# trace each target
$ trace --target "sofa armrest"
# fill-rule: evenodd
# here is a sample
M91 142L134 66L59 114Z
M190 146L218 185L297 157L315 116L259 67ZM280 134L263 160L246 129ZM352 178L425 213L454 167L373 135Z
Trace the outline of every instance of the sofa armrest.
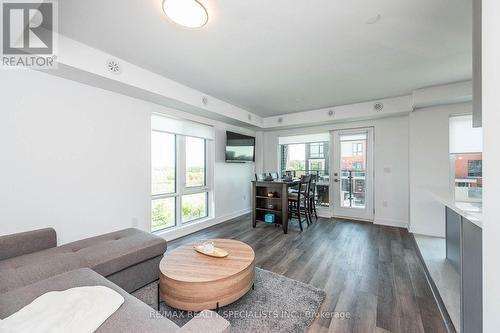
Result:
M45 228L42 229L8 235L0 236L0 260L3 260L18 256L43 250L57 246L57 240L56 231L52 228Z
M212 311L208 310L204 310L197 315L186 324L179 329L178 333L197 333L201 332L206 333L224 333L229 332L230 324L228 321L216 313Z

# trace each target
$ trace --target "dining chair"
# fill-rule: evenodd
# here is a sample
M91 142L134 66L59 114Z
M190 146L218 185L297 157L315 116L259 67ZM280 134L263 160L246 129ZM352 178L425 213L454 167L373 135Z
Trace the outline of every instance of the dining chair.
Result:
M317 220L318 218L316 208L316 200L317 202L316 193L316 184L318 179L318 175L312 175L311 178L310 188L309 193L310 193L309 202L309 211L311 218L311 223L312 221L312 215L314 212L315 219Z
M309 210L309 196L311 180L311 176L303 176L300 181L298 191L295 193L289 193L288 197L289 209L289 218L297 217L299 224L300 230L303 231L303 225L302 227L303 217L304 217L308 226L311 222Z

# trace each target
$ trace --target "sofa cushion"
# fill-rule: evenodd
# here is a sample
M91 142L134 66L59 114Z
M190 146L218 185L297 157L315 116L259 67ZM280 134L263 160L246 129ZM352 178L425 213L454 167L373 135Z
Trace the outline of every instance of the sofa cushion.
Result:
M57 245L57 239L55 230L52 228L46 228L8 235L0 236L0 260L3 260L47 249Z
M58 274L79 268L88 267L105 276L113 275L132 266L145 262L153 258L163 255L166 249L166 241L159 237L137 229L130 228L70 243L57 247L0 261L0 294L10 290L24 286ZM145 285L152 281L144 281Z
M74 253L86 263L85 267L89 267L105 277L131 266L163 254L166 250L166 242L164 239L149 233L132 228L122 230L66 244L59 247L60 251L67 253Z
M74 271L64 273L0 295L0 319L6 318L34 300L36 298L49 291L61 291L74 287L99 285L108 287L116 291L124 297L125 301L120 308L105 321L96 331L100 333L117 332L177 332L179 327L169 320L161 316L154 310L125 291L103 277L91 270L86 268L82 268Z
M0 261L0 294L16 288L22 287L58 274L86 266L74 253L66 253L58 251L58 248L50 248L52 249L37 252Z

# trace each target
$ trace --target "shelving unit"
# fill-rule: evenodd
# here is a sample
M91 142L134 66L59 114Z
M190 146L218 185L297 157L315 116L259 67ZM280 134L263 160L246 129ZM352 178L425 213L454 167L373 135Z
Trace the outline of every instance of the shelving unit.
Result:
M255 229L257 222L267 223L263 217L268 213L274 213L274 224L278 224L282 226L284 233L287 233L288 225L288 187L296 185L298 182L268 181L252 181L252 191L253 189L252 198L253 198L252 219L253 226ZM272 197L267 196L271 191L275 195ZM271 204L274 207L270 207Z

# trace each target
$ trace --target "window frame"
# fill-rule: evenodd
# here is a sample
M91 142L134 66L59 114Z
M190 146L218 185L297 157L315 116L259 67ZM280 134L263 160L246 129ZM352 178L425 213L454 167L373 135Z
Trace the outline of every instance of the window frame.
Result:
M150 228L152 233L160 233L178 229L189 224L197 223L210 218L213 216L213 168L211 167L213 158L213 140L209 140L205 138L201 138L204 142L205 165L204 182L204 186L194 186L188 187L186 179L187 174L186 169L186 138L191 136L173 133L156 129L151 129L151 132L160 132L174 135L175 141L175 191L171 193L152 194L151 188L151 203L155 200L169 198L174 198L175 202L175 218L174 225L152 231L152 217L150 220ZM206 197L206 212L205 216L197 218L184 222L182 220L182 200L185 195L197 194L200 193L205 193Z
M352 156L362 156L364 152L363 151L363 143L356 142L358 143L353 143L352 148Z
M188 186L186 176L187 178L187 171L186 169L187 163L186 159L187 155L186 153L183 157L184 161L184 190L189 189L195 189L206 188L207 186L207 140L203 138L201 138L190 136L183 136L184 144L183 151L186 152L186 140L188 137L191 138L200 139L204 141L204 154L205 158L204 165L204 172L203 185L199 186Z
M309 159L325 159L324 148L324 142L312 142L314 143L309 143ZM315 150L314 152L312 151L317 149L317 152Z
M324 169L320 170L324 173L328 173L329 167L329 142L323 141L321 142L310 142L296 143L278 144L278 168L280 171L282 177L284 176L285 172L289 170L302 171L306 174L316 170L312 170L310 164L311 161L323 161ZM289 168L287 164L287 155L289 152L290 146L294 145L304 145L304 159L299 161L304 162L304 169L299 169ZM312 146L318 147L318 152L320 157L315 157L316 155L310 151Z
M174 159L175 157L174 166L174 175L175 179L174 184L174 191L172 192L163 192L155 194L153 194L153 190L151 188L151 195L156 199L161 199L165 198L170 197L177 192L178 186L177 182L178 172L178 167L176 162L177 158L178 146L177 140L178 142L177 135L175 135L175 134L159 130L152 129L151 133L155 132L172 135L174 136ZM152 143L152 138L151 140L151 145ZM152 178L151 180L151 185L152 183ZM152 155L151 158L152 160Z

